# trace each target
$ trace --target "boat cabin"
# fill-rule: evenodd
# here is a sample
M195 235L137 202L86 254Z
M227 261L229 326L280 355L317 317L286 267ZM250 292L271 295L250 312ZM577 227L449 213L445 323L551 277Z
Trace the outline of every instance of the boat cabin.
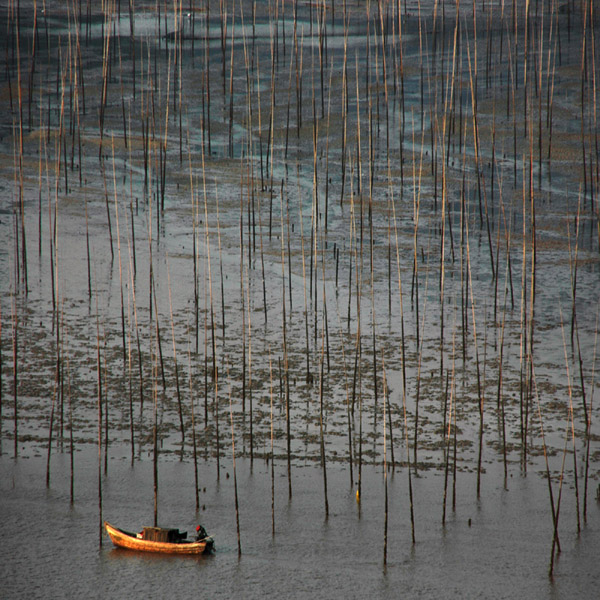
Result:
M145 540L157 542L179 543L187 539L187 532L180 532L179 529L155 527L144 527L140 537Z

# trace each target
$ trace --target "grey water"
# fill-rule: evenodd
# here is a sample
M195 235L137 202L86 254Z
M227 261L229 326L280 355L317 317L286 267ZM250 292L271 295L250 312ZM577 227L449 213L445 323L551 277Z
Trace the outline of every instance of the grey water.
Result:
M275 534L272 530L270 467L261 460L251 471L248 460L237 461L242 555L238 556L231 463L223 466L219 480L213 464L201 463L201 512L195 515L192 465L173 460L160 465L159 522L191 532L200 521L216 539L216 553L199 557L171 557L148 555L114 548L105 533L99 547L95 457L89 452L77 456L76 503L69 506L68 456L60 455L51 490L46 490L39 458L2 460L1 493L3 598L118 597L158 597L201 594L207 597L371 597L544 598L589 597L598 584L597 558L599 526L596 506L581 536L573 533L572 507L568 507L555 579L547 578L547 564L552 531L546 485L537 477L512 477L506 486L487 484L479 501L475 500L474 474L460 476L456 511L449 511L445 528L441 524L442 477L430 473L415 480L416 543L412 545L406 474L399 472L389 476L388 566L383 566L383 475L380 469L365 467L362 503L358 505L345 468L336 466L330 469L330 517L324 517L320 469L311 464L294 466L294 495L289 501L284 465L275 465ZM153 521L152 462L144 459L131 467L126 458L114 456L103 484L103 518L132 530Z

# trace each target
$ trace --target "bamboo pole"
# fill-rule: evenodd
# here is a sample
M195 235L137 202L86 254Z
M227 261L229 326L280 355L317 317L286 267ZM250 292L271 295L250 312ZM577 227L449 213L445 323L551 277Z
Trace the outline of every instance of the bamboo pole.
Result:
M191 352L190 336L189 325L188 326L188 379L190 398L191 421L193 462L194 466L194 492L196 513L198 513L200 508L199 499L199 483L198 472L197 449L197 445L194 402L194 391L192 371Z
M598 329L600 313L600 308L596 314L594 345L594 350L592 362L591 385L591 391L589 407L589 412L586 419L586 444L585 467L583 502L583 519L585 524L587 521L587 499L590 459L590 452L591 440L590 435L592 423L593 406L595 383L596 355L599 329Z
M157 384L158 370L158 358L157 353L151 351L152 359L152 385L153 407L153 426L152 430L153 448L153 469L154 515L153 526L158 527L158 455L159 451L158 436L158 388Z
M271 466L270 470L271 480L271 515L272 535L274 538L275 532L275 473L274 462L275 458L274 453L274 427L273 404L273 375L271 349L269 346L269 386L270 408L270 460Z
M280 195L280 229L281 243L282 297L282 331L283 355L285 386L285 400L286 434L287 464L288 488L288 497L291 501L292 495L291 456L291 425L290 402L288 348L287 331L286 304L285 257L285 244L284 239L285 235L283 217L283 194ZM289 244L289 212L288 215L288 234L287 238ZM291 267L290 269L290 278L291 276Z
M323 477L323 489L324 497L325 519L327 520L329 516L329 505L327 479L326 453L324 427L324 373L325 351L325 327L323 323L321 330L321 345L320 358L319 381L319 421L320 443L321 464ZM325 276L323 271L323 294L325 294Z
M387 565L388 535L388 474L387 451L386 426L386 413L389 409L388 398L384 353L382 348L383 395L383 417L382 421L383 425L383 455L384 477L384 537L383 560L384 569Z
M18 442L18 420L19 414L18 391L19 387L18 348L18 334L19 330L18 317L15 297L13 297L12 304L12 347L13 369L13 405L14 409L13 424L13 436L14 446L13 455L15 459L17 458L19 453Z
M4 392L3 371L4 365L2 345L2 308L0 304L0 456L2 456L3 426L3 412Z
M97 479L98 499L99 521L99 546L102 547L102 539L103 521L102 512L103 508L102 497L102 398L103 392L102 388L100 338L100 333L97 284L96 287L95 299L96 307L96 360L97 382L97 438L98 456Z
M185 431L183 417L183 412L179 378L179 370L177 358L175 328L173 310L169 262L168 251L166 254L169 303L171 327L173 352L173 357L175 373L176 392L177 396L179 421L180 423L181 441L180 460L183 460L185 444Z
M234 483L234 491L235 507L236 521L237 539L238 557L242 556L239 510L239 505L236 462L235 441L235 435L233 413L232 394L231 385L229 382L229 411L230 415L231 437L232 459L232 464ZM228 377L230 383L231 379L229 375L229 365L227 365Z
M569 401L568 408L568 420L566 440L570 437L572 443L573 471L576 505L576 511L577 533L581 533L581 520L578 467L577 458L577 449L574 420L573 397L572 384L567 353L567 349L564 328L564 324L562 312L562 308L560 308L561 324L561 329L563 340L563 344ZM565 455L566 453L566 444L565 446Z
M71 389L71 378L69 353L65 351L67 370L67 391L69 406L68 405L69 415L69 452L70 480L69 493L70 505L73 506L75 502L75 489L74 456L75 452L74 435L73 404ZM67 329L63 327L63 330L66 336Z

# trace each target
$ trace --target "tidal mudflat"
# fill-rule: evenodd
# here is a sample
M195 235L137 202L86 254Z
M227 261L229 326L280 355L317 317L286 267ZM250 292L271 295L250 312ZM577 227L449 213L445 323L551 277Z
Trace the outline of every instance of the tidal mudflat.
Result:
M600 485L596 362L600 288L597 15L593 2L399 1L139 2L0 2L3 65L0 83L0 465L2 472L3 567L15 596L50 587L50 591L188 590L202 584L210 596L325 595L483 596L572 597L598 588ZM114 551L100 529L103 517L129 529L154 521L190 529L199 518L217 538L217 555L201 562L147 559ZM20 550L20 532L45 515L39 548Z

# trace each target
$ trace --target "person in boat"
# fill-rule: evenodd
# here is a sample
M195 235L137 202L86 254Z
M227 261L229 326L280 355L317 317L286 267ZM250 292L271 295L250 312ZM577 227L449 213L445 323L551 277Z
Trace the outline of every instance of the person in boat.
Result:
M198 525L196 528L196 541L200 541L203 540L208 537L208 535L205 529L202 525Z

